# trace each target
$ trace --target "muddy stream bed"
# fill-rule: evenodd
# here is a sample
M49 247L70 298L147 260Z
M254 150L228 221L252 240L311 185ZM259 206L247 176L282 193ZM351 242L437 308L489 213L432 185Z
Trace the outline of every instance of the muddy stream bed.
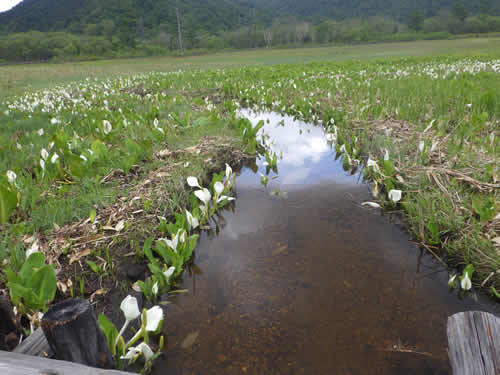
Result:
M185 272L181 288L189 292L171 297L164 328L168 336L168 349L164 358L157 361L153 374L451 374L447 356L446 323L448 315L467 310L493 310L495 306L473 295L461 299L447 287L448 273L441 265L411 242L404 228L379 211L363 207L359 204L372 199L368 186L358 174L351 175L342 169L341 159L335 160L335 152L327 142L322 128L270 113L262 114L243 112L252 122L269 119L263 130L274 142L272 150L283 157L278 163L278 175L271 172L268 187L261 185L260 175L248 167L243 168L236 180L234 211L224 211L219 219L219 233L215 235L201 234L191 272ZM263 160L257 160L259 171L265 175Z

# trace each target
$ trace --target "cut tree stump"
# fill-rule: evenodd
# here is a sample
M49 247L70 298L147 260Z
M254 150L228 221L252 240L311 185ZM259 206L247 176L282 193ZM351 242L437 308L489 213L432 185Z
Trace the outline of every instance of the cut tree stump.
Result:
M31 356L10 352L0 351L0 374L5 375L136 375L136 374L114 370L105 370L74 363Z
M71 299L52 306L42 319L41 326L49 344L54 352L57 359L73 362L95 367L104 368L112 368L114 364L112 356L107 344L106 339L99 326L94 312L92 307L88 301L83 299Z
M500 319L489 313L477 311L463 312L455 314L448 318L447 329L449 358L454 375L500 375Z

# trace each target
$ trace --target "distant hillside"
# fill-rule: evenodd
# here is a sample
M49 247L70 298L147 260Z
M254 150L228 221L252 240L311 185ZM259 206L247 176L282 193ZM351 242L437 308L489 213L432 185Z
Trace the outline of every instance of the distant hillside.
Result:
M117 27L142 28L147 31L156 29L161 26L171 33L176 31L176 16L175 7L179 7L183 22L187 29L212 32L232 29L258 19L264 22L270 20L270 16L260 9L256 10L254 5L236 1L225 0L82 0L25 0L11 10L0 15L0 23L8 32L24 32L33 30L42 31L58 31L83 32L86 25L93 24L98 25L105 21L112 21Z
M98 25L107 20L112 21L116 27L132 29L138 28L140 32L155 32L161 27L172 34L176 31L176 18L175 7L179 6L187 32L211 32L232 30L251 23L270 24L275 18L290 16L315 22L319 22L326 18L340 20L350 18L360 18L378 15L388 16L400 22L406 22L411 13L421 10L426 18L436 15L440 9L453 7L460 0L239 0L26 0L10 11L0 15L0 27L9 32L22 32L34 30L43 31L67 31L81 34L87 25ZM500 0L468 0L463 2L469 14L475 14L481 10L485 13L494 14L500 13Z
M10 11L0 14L0 61L40 61L132 56L145 56L180 53L185 49L198 53L208 50L235 49L283 46L299 46L307 44L367 42L450 38L457 34L472 34L500 32L500 5L500 0L133 0L25 0ZM182 38L179 44L177 14L181 20Z
M309 0L305 1L299 0L239 0L240 3L248 3L258 7L272 9L275 14L296 16L316 20L327 18L340 20L341 19L375 16L379 15L388 16L400 21L406 21L411 13L417 11L422 11L426 17L431 17L436 15L440 9L453 7L459 0ZM496 0L468 0L463 2L468 12L474 14L481 10L491 12L493 9L497 14L500 9L500 1Z

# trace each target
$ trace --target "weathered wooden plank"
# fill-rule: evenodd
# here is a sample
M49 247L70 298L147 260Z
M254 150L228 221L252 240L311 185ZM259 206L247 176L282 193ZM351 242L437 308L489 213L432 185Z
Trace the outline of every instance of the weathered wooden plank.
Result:
M0 351L0 374L5 375L136 375L131 373L114 370L107 370L89 367L74 363L31 356L10 352Z
M17 353L48 358L52 357L53 353L47 340L41 328L39 328L36 330L19 345L12 351Z
M447 332L448 338L448 351L451 365L454 375L500 375L500 319L489 313L477 311L465 312L458 313L448 318Z

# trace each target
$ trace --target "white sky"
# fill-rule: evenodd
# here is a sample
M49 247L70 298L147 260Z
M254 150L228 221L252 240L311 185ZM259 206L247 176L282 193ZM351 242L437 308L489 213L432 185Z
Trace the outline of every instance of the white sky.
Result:
M0 0L0 12L6 11L10 9L22 1L23 0Z

